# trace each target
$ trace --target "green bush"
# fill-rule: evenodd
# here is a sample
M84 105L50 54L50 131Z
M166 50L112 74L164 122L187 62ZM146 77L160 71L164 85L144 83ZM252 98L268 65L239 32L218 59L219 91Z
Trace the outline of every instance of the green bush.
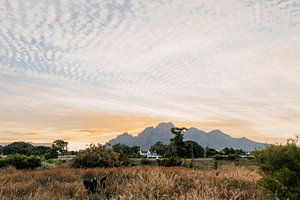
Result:
M220 160L233 161L238 160L239 156L235 155L220 155L218 154L212 157L216 160Z
M7 157L9 165L16 167L16 169L33 169L41 166L41 158L37 156L28 156L19 154L15 154L15 155Z
M84 150L79 151L75 158L73 159L71 164L73 167L80 168L84 168L105 167L116 167L121 166L128 165L129 160L127 156L126 155L117 153L110 149L108 149L103 146L99 144L97 146L91 143L90 147Z
M0 159L0 168L4 168L10 166L12 166L16 168L17 169L33 169L41 166L41 158L37 156L29 156L18 154L14 154L16 155L6 157Z
M175 166L181 166L182 162L180 158L176 157L173 156L173 157L166 158L161 160L157 160L159 166L164 166L168 167Z
M9 164L8 160L4 158L0 158L0 168L4 168L9 166Z
M151 165L152 164L151 160L150 160L146 158L142 158L141 161L141 165Z
M45 152L44 158L47 160L51 159L55 159L58 158L58 152L54 149L51 148L49 149Z
M278 145L280 146L273 145L269 146L265 149L255 151L254 155L262 174L262 178L260 184L269 191L281 199L300 200L300 148L294 143L289 143L286 145Z

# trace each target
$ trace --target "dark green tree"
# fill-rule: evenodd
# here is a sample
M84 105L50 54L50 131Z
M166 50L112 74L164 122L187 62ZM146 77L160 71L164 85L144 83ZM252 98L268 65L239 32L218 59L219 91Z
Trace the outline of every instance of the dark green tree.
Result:
M186 151L185 156L187 158L200 158L204 157L204 148L196 142L194 141L186 141L185 144Z
M63 140L59 139L60 140L55 140L52 144L52 148L56 150L58 153L64 155L66 152L67 154L68 148L68 142L67 142Z
M183 133L181 133L188 130L188 129L184 127L180 128L173 128L172 127L171 132L176 136L170 140L170 146L169 144L171 154L172 156L181 157L186 157L186 149L185 144L183 140Z
M3 154L3 150L4 148L1 144L0 146L0 155Z
M218 151L212 148L206 147L205 150L205 156L208 157L212 157L218 154Z
M18 154L29 155L33 155L34 153L34 146L31 144L24 142L15 142L8 145L4 146L3 150L3 154L5 155Z
M130 147L124 144L117 143L112 146L112 149L116 152L123 154L125 154L129 157L135 158L133 157L139 157L139 153L140 147L136 146Z
M163 144L163 143L159 141L150 148L150 151L155 152L159 155L163 157L168 157L170 154L170 149L169 145Z

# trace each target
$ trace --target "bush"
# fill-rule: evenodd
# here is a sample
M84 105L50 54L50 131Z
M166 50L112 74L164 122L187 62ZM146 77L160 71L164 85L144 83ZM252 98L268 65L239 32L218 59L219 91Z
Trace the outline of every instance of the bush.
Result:
M142 158L141 161L141 165L151 165L152 164L151 160L150 160L146 158Z
M123 154L122 155L113 151L113 150L105 148L105 147L99 144L97 146L91 143L90 147L84 150L79 151L75 158L73 159L71 164L73 167L80 168L84 168L105 167L116 167L121 166L128 165L129 160L127 156Z
M58 152L54 149L51 148L47 150L44 156L45 159L47 160L51 159L55 159L58 158Z
M300 199L300 148L294 143L288 144L286 145L278 145L280 146L272 145L267 147L266 149L255 151L254 155L262 174L262 178L260 184L269 191L276 195L281 199L288 199L293 200Z
M37 156L28 156L19 154L15 154L15 155L0 159L0 168L11 166L15 167L17 169L33 169L41 166L41 158Z
M19 154L15 154L15 155L8 157L7 156L8 162L9 164L15 167L17 168L15 169L33 169L41 166L41 158L37 156L28 156Z
M181 166L182 162L180 159L181 158L175 157L174 156L172 157L166 158L161 160L157 160L159 166L164 166L168 167L175 166Z
M0 168L5 168L9 166L9 163L7 159L3 158L0 157Z
M238 160L239 157L236 155L220 155L218 154L213 157L215 160L220 160L233 161Z

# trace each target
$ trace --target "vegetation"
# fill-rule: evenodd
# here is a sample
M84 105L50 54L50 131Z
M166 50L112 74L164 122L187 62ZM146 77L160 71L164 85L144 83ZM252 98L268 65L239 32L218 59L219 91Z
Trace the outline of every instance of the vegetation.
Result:
M140 157L139 150L140 152L140 147L136 146L131 147L127 146L124 144L116 143L118 144L113 145L112 148L115 152L122 154L126 154L127 156L132 158L136 158Z
M52 147L42 146L35 146L29 143L23 142L15 142L5 146L0 146L0 154L7 155L12 155L17 154L26 155L28 156L33 155L43 157L46 159L53 159L58 158L59 153L63 155L68 154L76 154L73 152L68 152L67 149L68 142L66 142L62 140L57 140L53 142Z
M175 137L171 139L169 145L164 144L160 142L158 142L150 148L150 151L156 152L159 155L166 158L167 157L189 158L199 158L204 157L204 148L196 142L192 141L183 141L183 132L187 130L187 129L183 127L184 128L172 128L171 130Z
M161 160L157 160L158 164L158 166L163 166L167 167L176 166L181 166L182 162L183 161L179 158L174 156L173 157L165 158Z
M222 152L224 155L246 155L246 152L241 149L235 149L226 147L226 148L223 149Z
M58 139L60 140L55 140L52 145L52 148L60 154L64 155L64 154L68 152L68 142L62 141L64 140Z
M297 144L299 137L295 140L291 140L285 145L269 145L266 149L260 150L255 151L255 158L263 176L260 182L260 184L273 194L281 199L285 199L296 200L300 199L300 149Z
M4 199L25 200L29 199L34 200L64 200L68 199L79 200L85 199L86 200L107 199L116 200L135 200L158 199L162 200L173 199L180 199L191 200L198 199L209 200L228 199L244 200L248 199L255 200L266 200L270 199L256 184L260 177L255 168L236 167L232 168L224 168L217 170L192 170L187 168L175 167L170 168L158 167L130 167L112 168L104 169L100 168L90 169L76 169L63 167L46 170L24 171L17 171L10 169L0 172L0 199ZM99 179L107 173L107 181L105 190L100 189L97 193L93 194L87 192L83 184L83 178L87 173L92 174ZM219 175L215 175L218 171Z
M170 155L171 154L170 152L169 145L163 144L163 143L159 141L160 142L158 142L150 148L151 153L152 152L156 152L159 155L163 157L166 157Z
M33 169L41 166L41 158L37 156L32 156L34 155L28 156L19 154L15 154L4 158L0 158L0 168L3 168L11 166L15 167L17 169Z
M128 158L125 154L120 154L115 152L111 149L106 148L103 146L99 144L97 146L93 144L91 144L87 149L79 151L75 158L72 161L72 166L78 168L82 167L84 168L105 167L116 167L121 166L128 165L130 162Z

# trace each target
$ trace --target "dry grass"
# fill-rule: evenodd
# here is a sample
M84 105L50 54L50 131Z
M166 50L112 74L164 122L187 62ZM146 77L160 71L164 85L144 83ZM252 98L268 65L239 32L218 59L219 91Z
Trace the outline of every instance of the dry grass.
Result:
M122 199L126 200L133 199L178 199L187 200L204 199L208 200L221 199L268 199L256 183L260 178L255 168L246 167L233 167L216 170L194 170L183 168L135 167L129 168L95 169L75 169L66 167L46 170L28 171L18 171L11 169L0 172L0 199L11 199L15 200L22 199L42 200L46 199L50 200L73 199L104 199L108 197L111 199ZM91 173L101 178L106 173L108 173L107 187L105 192L101 192L98 194L90 194L86 192L82 184L82 178L86 173ZM220 173L216 177L216 171Z

